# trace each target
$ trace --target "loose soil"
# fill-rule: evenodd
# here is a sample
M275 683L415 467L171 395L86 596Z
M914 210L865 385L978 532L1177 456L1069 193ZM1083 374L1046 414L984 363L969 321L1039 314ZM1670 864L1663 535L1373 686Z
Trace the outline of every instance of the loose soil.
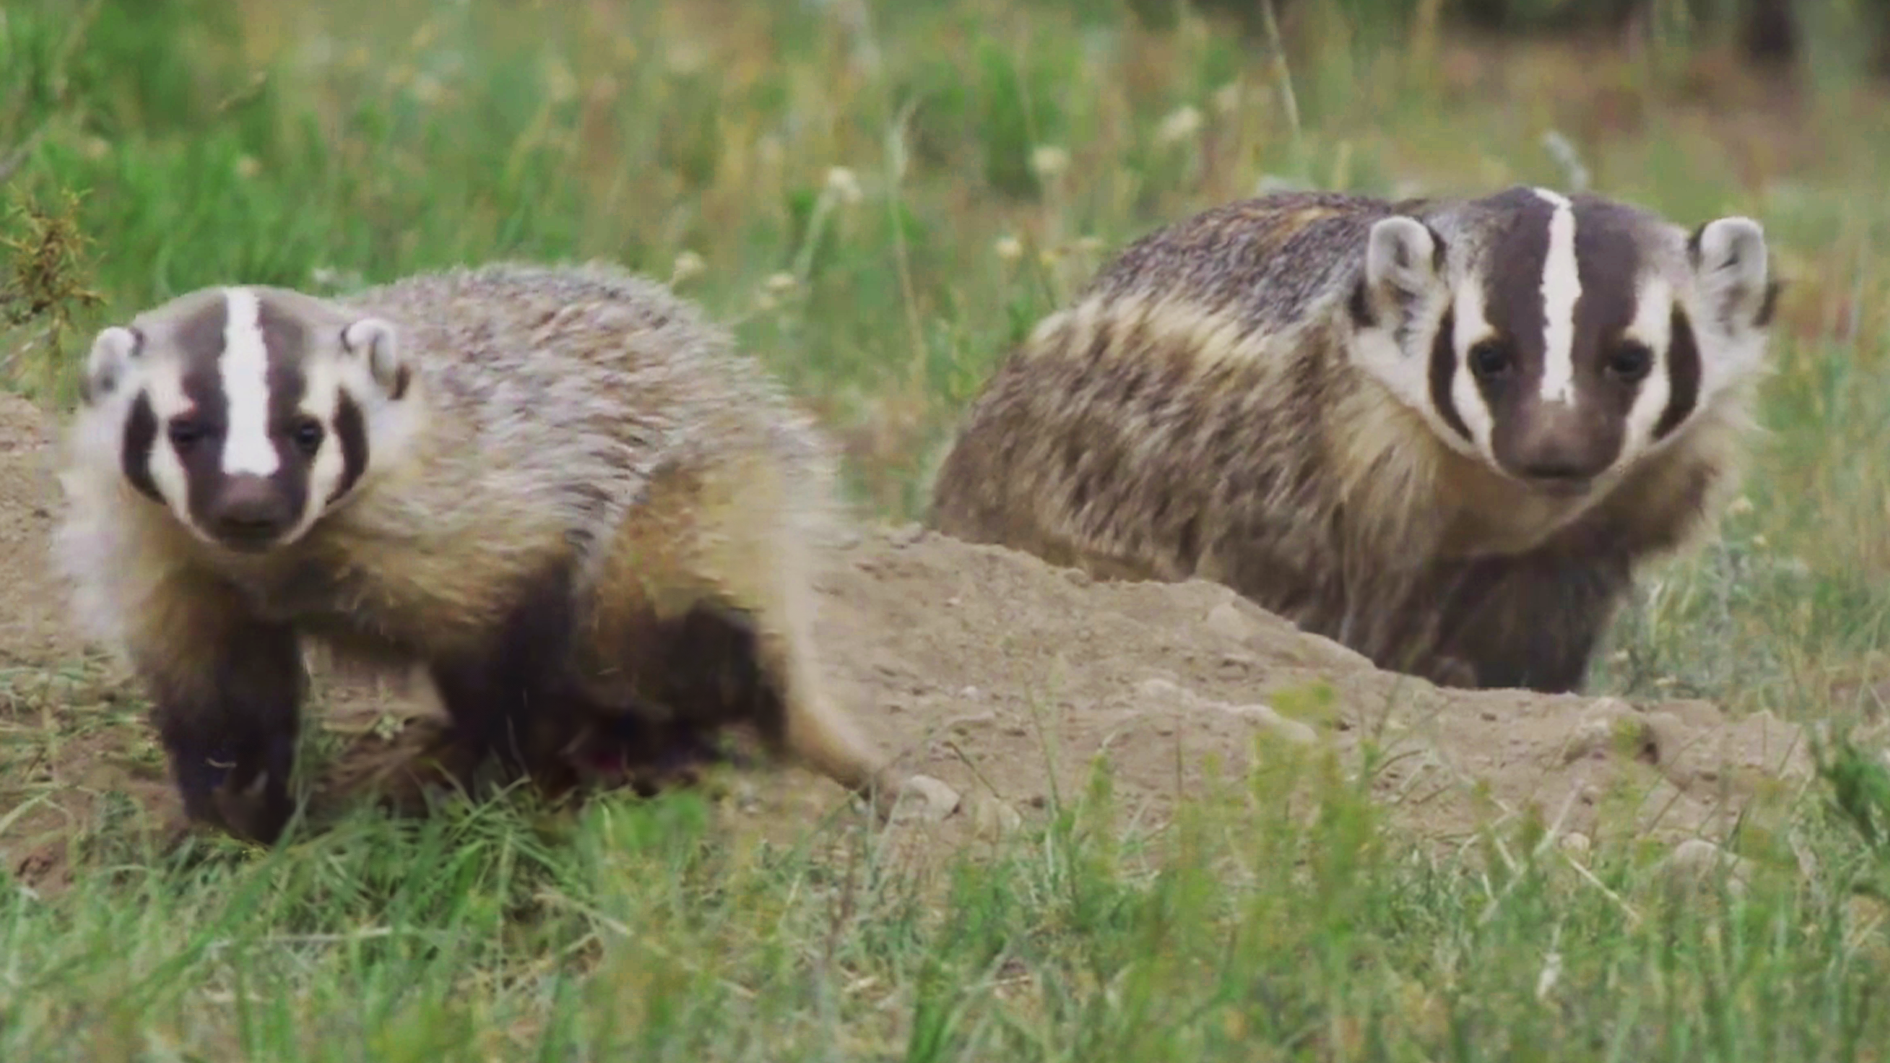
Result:
M1355 769L1367 744L1377 752L1372 788L1395 826L1448 845L1472 837L1479 825L1532 813L1570 836L1625 830L1667 839L1722 836L1753 798L1795 790L1806 776L1807 756L1799 730L1765 714L1733 719L1705 701L1628 702L1612 698L1444 690L1378 669L1335 643L1308 635L1214 584L1101 583L1005 549L974 546L912 528L867 530L820 579L822 649L837 695L855 708L867 730L909 769L942 783L914 793L892 830L938 844L1015 829L1082 791L1102 756L1123 822L1158 823L1183 799L1250 766L1259 751L1335 751L1338 765ZM0 395L0 861L30 884L57 889L77 854L134 813L174 833L180 816L132 685L67 629L62 590L49 569L47 537L56 500L46 419L28 402ZM848 801L833 784L797 769L759 768L720 773L723 813L759 833L789 838ZM372 728L385 712L404 718L431 712L388 678L320 674L312 719L359 750L376 751Z

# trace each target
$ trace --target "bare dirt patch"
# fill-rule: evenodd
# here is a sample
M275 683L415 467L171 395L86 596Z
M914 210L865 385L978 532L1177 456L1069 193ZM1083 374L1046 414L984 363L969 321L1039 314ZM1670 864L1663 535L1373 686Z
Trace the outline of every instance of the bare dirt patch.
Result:
M0 393L0 597L0 664L53 659L78 649L67 630L58 587L52 576L45 542L57 493L51 465L51 434L43 417L32 404L15 395Z
M1082 790L1098 755L1106 755L1122 811L1156 822L1215 775L1241 772L1257 748L1337 750L1345 763L1369 740L1382 751L1372 787L1400 826L1446 842L1468 836L1479 823L1532 810L1567 833L1627 830L1668 838L1721 835L1751 800L1802 779L1808 762L1799 730L1767 715L1731 719L1704 701L1631 703L1609 698L1440 690L1421 681L1380 671L1338 644L1304 634L1215 584L1100 583L1007 550L970 545L912 528L867 531L821 579L823 649L838 695L857 708L870 732L909 767L950 787L915 805L939 818L923 835L944 840L1016 825ZM66 872L68 844L98 828L107 801L144 811L159 828L174 831L178 814L135 698L121 675L87 657L64 623L62 592L47 569L47 539L56 498L41 414L27 403L0 400L0 668L0 855L9 871L51 886ZM762 833L787 835L842 802L838 788L805 772L769 772L736 778L728 812ZM384 708L405 715L427 712L386 678L322 675L316 720L357 742Z

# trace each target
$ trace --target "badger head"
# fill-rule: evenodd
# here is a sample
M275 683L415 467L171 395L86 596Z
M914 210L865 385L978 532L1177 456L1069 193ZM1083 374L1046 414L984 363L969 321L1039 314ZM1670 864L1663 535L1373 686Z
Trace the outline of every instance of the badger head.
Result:
M188 293L96 335L83 373L76 437L84 458L96 464L113 463L126 486L168 511L201 541L228 551L255 555L298 541L326 512L358 492L366 476L398 447L418 417L411 370L392 324L293 291L264 287L227 287Z
M1720 217L1690 232L1634 207L1592 196L1567 197L1541 189L1513 188L1485 199L1436 204L1410 215L1384 217L1371 225L1351 303L1352 361L1424 417L1448 446L1547 496L1576 499L1593 495L1644 456L1673 444L1726 394L1760 370L1778 284L1768 276L1767 248L1761 225L1743 216Z

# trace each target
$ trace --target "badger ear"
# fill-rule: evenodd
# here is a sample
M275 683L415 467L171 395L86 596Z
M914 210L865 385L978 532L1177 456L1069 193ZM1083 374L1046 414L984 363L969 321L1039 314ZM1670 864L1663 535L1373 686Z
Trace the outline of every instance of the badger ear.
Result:
M1743 216L1727 216L1706 223L1692 233L1688 247L1702 306L1714 326L1731 332L1768 326L1780 285L1769 277L1768 247L1760 223Z
M401 348L396 330L392 324L378 317L362 317L342 329L341 340L344 349L364 358L372 377L391 400L402 399L410 381L411 372Z
M122 326L109 326L100 331L95 338L88 355L84 372L80 384L80 397L85 404L91 405L111 394L143 347L143 335L134 328Z
M1407 216L1393 216L1374 222L1367 237L1363 270L1350 297L1350 312L1355 331L1350 358L1406 403L1421 408L1428 400L1428 360L1418 355L1410 344L1423 342L1414 317L1439 304L1444 285L1445 243L1427 224Z
M1442 238L1421 221L1405 216L1394 216L1379 220L1371 227L1367 241L1364 282L1375 297L1392 305L1400 305L1433 289L1442 279L1444 248Z

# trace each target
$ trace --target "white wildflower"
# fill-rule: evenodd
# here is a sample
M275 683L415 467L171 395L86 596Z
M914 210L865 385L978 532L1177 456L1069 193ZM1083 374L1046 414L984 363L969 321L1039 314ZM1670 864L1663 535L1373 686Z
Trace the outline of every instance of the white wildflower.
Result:
M708 56L705 48L697 42L692 40L673 41L671 46L664 54L664 63L670 73L679 76L686 76L699 72L707 64Z
M828 170L826 178L826 187L829 194L845 204L855 204L861 201L863 194L857 177L851 168L836 166Z
M669 283L673 285L680 285L706 272L706 263L700 255L692 250L683 250L675 258Z
M1062 148L1051 144L1037 147L1033 152L1031 159L1031 167L1039 177L1047 179L1054 178L1067 170L1070 160L1068 152Z
M558 104L566 103L577 98L580 92L579 82L568 66L561 62L555 61L547 64L544 73L545 87L547 95L552 102Z
M362 274L355 270L346 270L323 266L318 266L311 270L310 279L318 287L339 291L360 288L365 282Z
M1266 173L1255 182L1254 195L1266 195L1275 193L1310 190L1311 186L1302 180L1283 174Z
M1535 996L1539 1001L1546 1000L1558 983L1562 965L1562 954L1556 950L1551 950L1547 956L1538 978L1535 989Z
M1203 118L1199 110L1191 105L1184 105L1172 112L1161 122L1156 134L1157 142L1166 145L1172 145L1189 139L1198 134L1203 124Z
M1014 236L1007 235L999 238L995 243L994 250L1000 259L1006 262L1013 262L1021 258L1023 254L1023 246L1020 240Z

